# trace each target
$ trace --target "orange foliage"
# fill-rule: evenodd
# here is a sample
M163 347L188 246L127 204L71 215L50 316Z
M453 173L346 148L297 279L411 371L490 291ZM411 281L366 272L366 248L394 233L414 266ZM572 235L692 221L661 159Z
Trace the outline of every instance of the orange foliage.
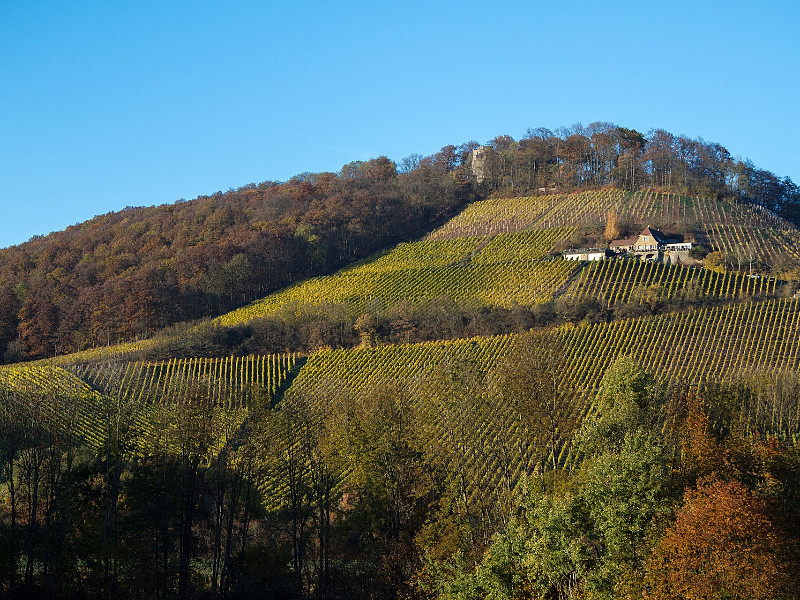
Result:
M789 589L790 570L781 564L781 548L780 537L763 501L753 496L745 486L738 482L726 482L715 479L705 479L697 488L686 493L684 506L679 510L674 525L667 530L649 561L645 597L651 600L682 598L696 600L727 599L766 600L780 595L782 589Z

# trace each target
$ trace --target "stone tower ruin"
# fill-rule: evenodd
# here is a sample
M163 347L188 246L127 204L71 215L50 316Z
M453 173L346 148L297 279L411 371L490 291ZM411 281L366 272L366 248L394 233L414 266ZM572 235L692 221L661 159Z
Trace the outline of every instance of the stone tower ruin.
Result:
M486 150L484 146L472 150L471 159L471 169L477 183L482 183L485 177L486 157Z

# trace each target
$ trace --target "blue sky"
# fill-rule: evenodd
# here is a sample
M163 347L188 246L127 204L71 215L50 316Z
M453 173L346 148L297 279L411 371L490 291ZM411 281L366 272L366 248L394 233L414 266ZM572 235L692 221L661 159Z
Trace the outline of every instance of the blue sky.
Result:
M147 1L107 2L0 0L0 248L125 206L162 204L264 180L284 180L300 172L336 171L347 162L385 155L397 161L412 153L429 154L450 143L485 142L502 133L520 139L528 127L556 127L605 120L645 132L654 127L723 144L731 153L800 183L800 67L800 4L793 1L737 2L373 2L197 2Z

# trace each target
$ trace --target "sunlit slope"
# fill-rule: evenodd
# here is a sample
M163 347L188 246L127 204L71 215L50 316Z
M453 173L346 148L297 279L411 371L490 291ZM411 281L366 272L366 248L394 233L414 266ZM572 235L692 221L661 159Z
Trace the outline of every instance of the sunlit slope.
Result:
M95 451L103 450L110 436L122 436L130 453L140 456L147 456L160 444L175 445L173 423L182 419L202 416L202 422L208 424L207 434L211 436L210 457L220 451L237 432L256 403L266 407L275 400L296 368L297 356L287 354L213 359L193 359L146 362L91 364L62 368L50 365L23 365L0 368L0 414L14 414L39 428L27 434L75 436ZM166 451L181 451L177 446Z
M158 346L156 340L150 339L128 342L106 346L102 346L73 353L36 361L29 364L43 364L61 366L66 366L96 362L125 362L136 356L141 352Z
M498 490L516 488L525 474L553 461L568 469L577 459L567 438L559 432L556 447L534 442L519 414L492 392L492 367L509 352L515 336L498 337L317 352L311 356L286 393L284 403L309 403L318 415L342 416L344 398L380 393L382 389L396 390L411 403L427 452L440 457L451 479L463 475L469 502L489 501ZM562 393L571 400L557 420L571 430L592 410L593 398L608 367L621 356L631 356L657 377L692 383L720 382L748 375L772 379L779 373L800 368L800 305L799 301L774 300L733 304L723 307L595 325L556 328L550 332L564 349L565 362L560 381ZM759 403L743 401L742 416L750 429L796 442L800 431L800 407L795 396L778 397L766 412ZM470 387L474 381L481 382L473 394Z
M631 259L627 260L609 260L590 263L584 267L565 295L568 299L596 298L606 305L612 306L617 303L631 301L634 290L645 287L657 292L662 300L684 299L689 303L705 299L734 300L758 296L772 296L781 291L781 283L772 277L731 273L721 273L702 268L693 268L680 265L668 265Z
M191 394L205 398L214 406L234 410L248 409L255 402L270 404L297 364L297 356L292 354L237 357L171 359L164 361L141 361L108 364L96 363L72 367L72 371L79 377L96 388L124 403L156 404L171 400L181 400L186 394Z
M742 372L780 372L800 368L800 300L769 300L758 302L742 302L719 307L604 323L557 327L549 334L557 338L567 357L561 380L562 389L567 393L596 391L608 366L621 356L631 356L658 377L694 383L713 381L721 382ZM312 354L288 391L289 395L344 389L356 391L393 380L416 382L432 369L445 357L464 352L478 363L490 365L506 351L511 335L488 338L352 349L326 350ZM800 415L795 415L792 427L798 429Z
M414 301L445 295L457 300L474 300L476 304L506 306L529 305L553 298L574 275L574 266L543 259L567 244L576 228L590 226L602 228L611 210L621 222L652 225L683 231L711 249L751 257L755 260L770 261L781 255L800 257L800 232L790 224L755 206L651 192L632 193L612 190L572 194L489 200L474 203L419 243L403 244L382 255L332 276L305 281L218 319L221 324L234 324L272 313L284 306L294 304L348 303L356 312L368 302L390 303L402 299ZM705 295L724 298L774 294L776 284L732 275L720 283L710 275L699 275L673 269L650 269L624 278L621 286L628 286L619 297L627 298L633 285L648 285L663 280L672 289L680 289L696 280ZM607 300L615 294L592 282L598 267L592 267L572 295L587 296L595 289Z
M402 244L382 255L333 275L308 280L219 318L218 323L230 325L271 314L285 306L308 304L345 303L355 312L360 311L367 303L385 305L402 300L414 302L444 296L457 300L474 301L476 305L490 305L510 307L516 304L529 305L548 300L565 284L580 266L550 255L555 247L569 238L574 228L551 229L504 234L489 238L479 237L433 240Z
M27 416L26 421L48 423L52 431L77 432L84 442L93 447L99 447L105 439L103 422L104 408L108 399L78 377L62 368L48 365L15 365L0 368L0 403L4 411L19 411L18 414Z
M668 229L675 229L696 235L712 249L730 253L752 249L758 259L768 261L784 253L796 257L800 257L800 232L788 222L757 206L663 193L647 192L624 192L616 190L602 190L571 194L486 200L472 204L446 224L429 235L427 239L444 239L471 236L484 236L520 230L583 226L602 227L606 222L609 211L614 211L619 221Z

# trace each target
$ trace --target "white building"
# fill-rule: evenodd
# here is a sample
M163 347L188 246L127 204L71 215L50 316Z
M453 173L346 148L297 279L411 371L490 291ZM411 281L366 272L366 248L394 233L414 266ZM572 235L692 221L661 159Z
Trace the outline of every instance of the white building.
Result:
M564 251L564 257L566 260L587 261L597 261L604 260L606 256L606 250L601 248L584 248L582 249L572 249Z

